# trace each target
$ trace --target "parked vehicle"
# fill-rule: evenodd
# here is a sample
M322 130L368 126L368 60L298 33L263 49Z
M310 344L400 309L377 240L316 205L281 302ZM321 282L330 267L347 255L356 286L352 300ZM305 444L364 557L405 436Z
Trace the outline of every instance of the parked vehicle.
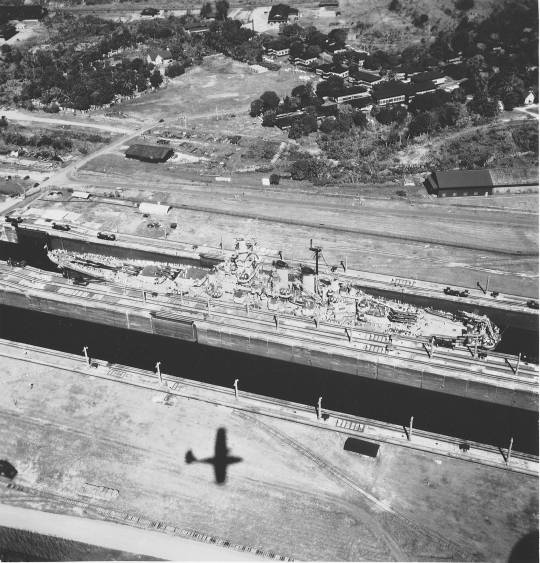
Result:
M105 240L113 241L116 240L116 236L114 234L110 233L98 232L97 234L97 238Z
M530 308L535 309L539 309L539 305L538 301L534 300L530 300L528 301L527 302L527 306Z
M69 225L57 223L53 222L52 227L54 229L64 231L68 231L70 230L70 226Z
M443 290L446 295L457 296L464 297L468 297L469 295L469 291L467 290L461 290L451 288L448 286Z

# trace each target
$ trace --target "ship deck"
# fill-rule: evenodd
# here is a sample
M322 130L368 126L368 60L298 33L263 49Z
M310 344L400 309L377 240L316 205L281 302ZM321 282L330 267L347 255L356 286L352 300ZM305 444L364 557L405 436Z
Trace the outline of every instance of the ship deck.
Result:
M254 338L292 344L296 347L324 350L333 355L355 358L366 358L369 362L390 364L402 370L423 371L464 378L485 384L521 390L538 397L538 365L521 362L516 374L517 357L490 351L484 359L474 358L474 350L459 346L453 350L437 347L431 351L428 338L412 338L394 335L391 340L386 334L367 331L357 327L353 329L324 322L316 324L311 320L264 311L248 309L237 304L183 297L153 296L148 292L126 289L105 283L90 283L86 287L75 286L58 274L45 272L31 267L16 268L0 263L1 276L0 287L6 292L12 291L25 294L39 294L81 305L88 311L93 308L122 308L163 319L188 319L195 324L199 321Z

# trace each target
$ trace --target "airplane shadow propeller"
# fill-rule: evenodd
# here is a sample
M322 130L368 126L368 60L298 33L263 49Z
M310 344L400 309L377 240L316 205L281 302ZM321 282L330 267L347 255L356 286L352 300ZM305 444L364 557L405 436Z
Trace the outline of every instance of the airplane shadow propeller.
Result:
M202 459L197 459L191 450L186 451L185 460L186 464L197 463L205 463L213 465L214 469L216 484L223 484L227 481L227 466L244 461L241 457L230 456L229 453L226 442L226 432L225 428L218 428L216 435L214 457Z

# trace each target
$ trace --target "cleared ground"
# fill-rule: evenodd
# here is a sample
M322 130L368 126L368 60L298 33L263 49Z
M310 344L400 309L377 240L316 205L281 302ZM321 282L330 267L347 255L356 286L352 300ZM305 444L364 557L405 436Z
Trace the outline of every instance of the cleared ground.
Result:
M252 72L246 64L228 59L222 55L213 55L205 58L201 66L192 67L183 75L170 81L167 87L132 101L116 105L114 108L130 116L154 118L158 115L162 117L172 118L186 115L189 122L199 116L206 117L225 112L237 111L248 117L249 104L267 90L272 90L281 96L288 95L293 88L300 83L297 73L281 71L277 72L268 72L260 74ZM257 123L260 131L260 122Z
M336 560L506 560L516 542L537 526L538 478L384 444L376 461L343 450L345 435L181 398L164 405L162 394L18 360L3 359L1 407L0 457L9 459L19 471L16 482L37 492L32 495L0 488L2 502L76 515L81 509L62 502L62 495L82 499L100 506L131 512L210 534L244 545L256 546L299 559ZM184 464L185 453L191 449L197 457L212 455L217 427L225 427L231 455L242 457L242 462L229 466L226 484L216 486L210 465ZM117 491L117 495L92 494L87 489ZM50 493L61 495L52 500Z

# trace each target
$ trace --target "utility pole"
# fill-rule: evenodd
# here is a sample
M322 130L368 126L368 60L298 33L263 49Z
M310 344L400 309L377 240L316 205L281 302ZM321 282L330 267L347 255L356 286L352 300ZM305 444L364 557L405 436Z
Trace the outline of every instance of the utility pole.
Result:
M155 365L156 372L158 376L161 385L163 382L162 376L160 368L161 362L157 361Z
M317 407L317 419L320 420L322 415L322 396L318 398Z
M235 399L238 399L238 385L239 379L235 379L233 384L235 395Z
M409 427L409 431L408 438L410 442L412 440L413 426L414 416L412 416L410 418Z
M90 359L88 353L88 348L89 347L85 346L83 347L83 351L86 361L87 364L90 365Z

